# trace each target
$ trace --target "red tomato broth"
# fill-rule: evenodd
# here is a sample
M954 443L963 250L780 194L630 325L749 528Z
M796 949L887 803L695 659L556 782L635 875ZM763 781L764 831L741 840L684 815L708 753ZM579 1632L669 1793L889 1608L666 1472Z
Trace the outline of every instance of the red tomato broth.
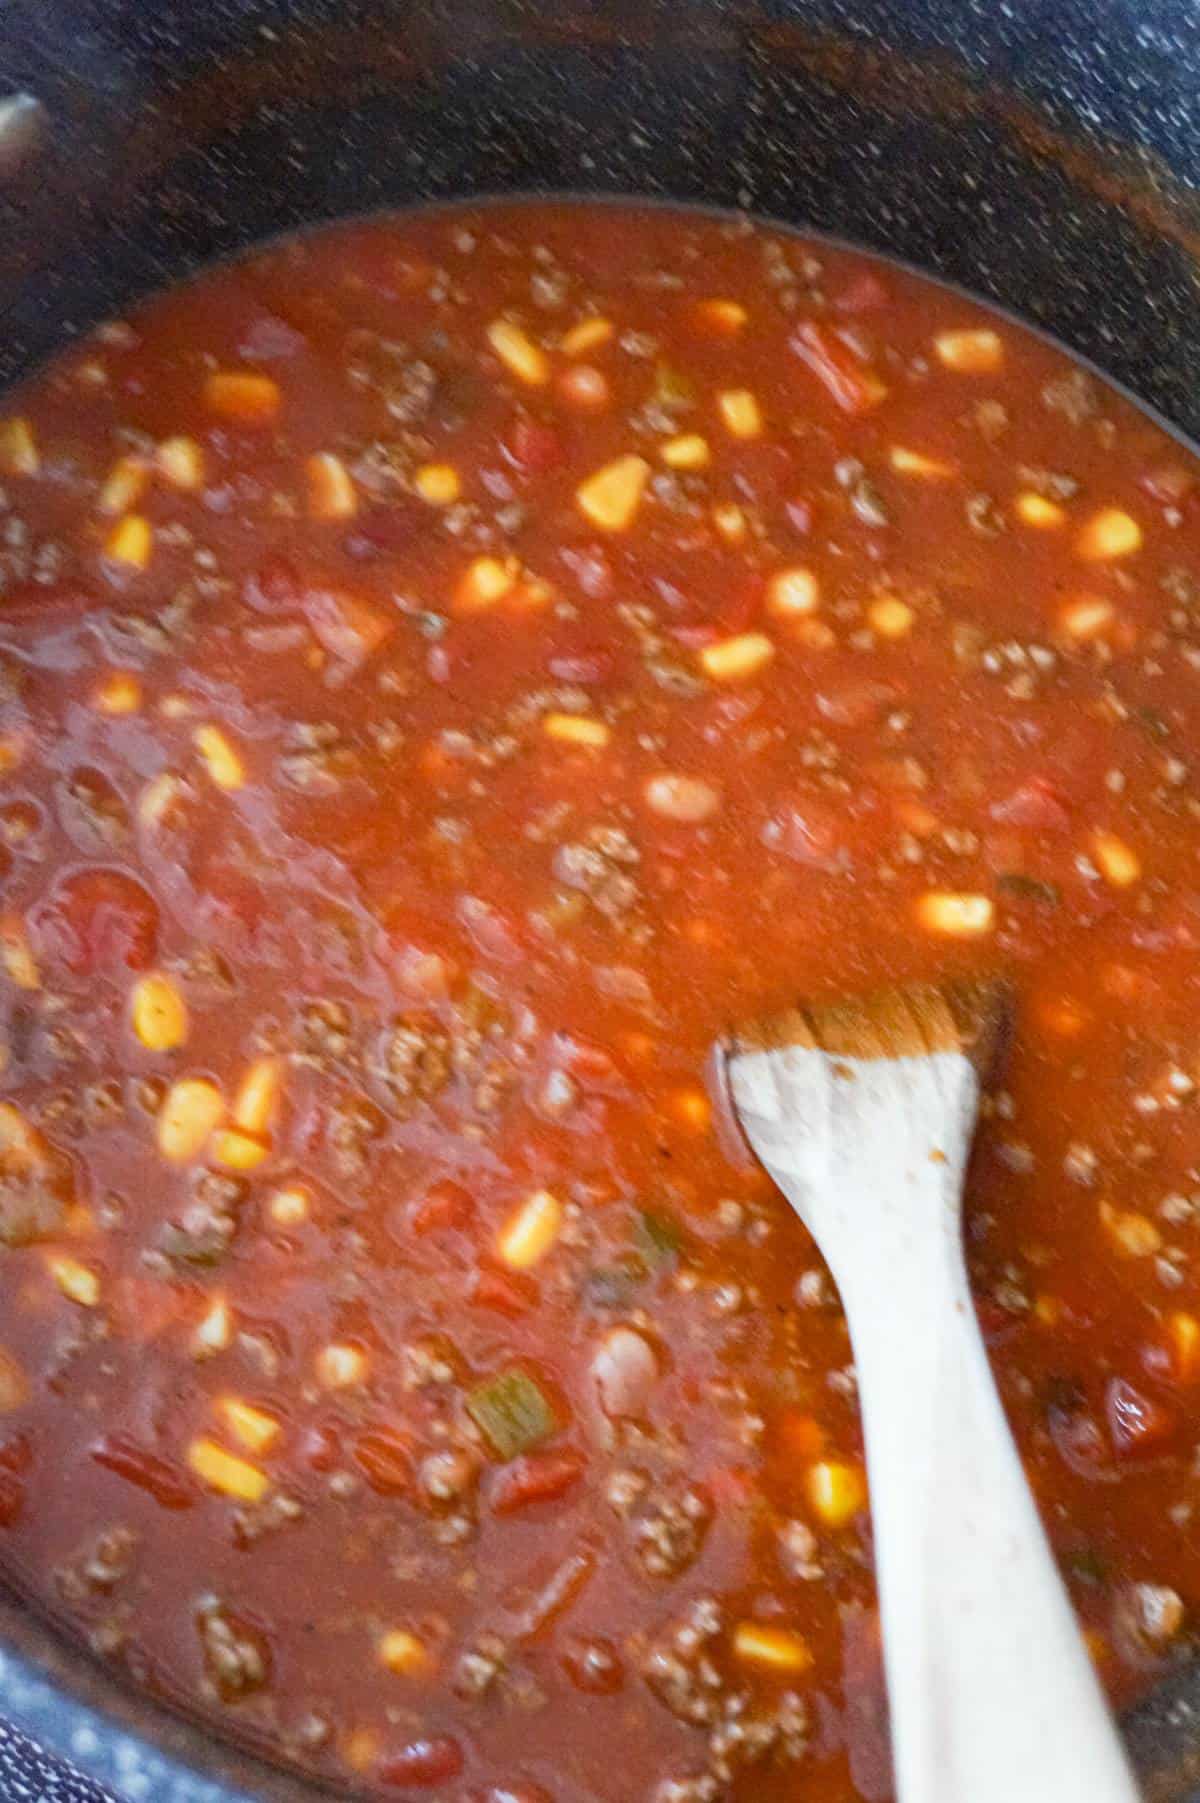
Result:
M1106 1683L1124 1701L1185 1647L1200 1588L1192 1464L1200 1302L1191 1268L1200 1126L1193 1094L1200 894L1191 770L1199 551L1187 453L1052 347L956 295L849 251L689 214L537 204L340 225L210 274L73 348L12 398L0 447L8 525L0 606L5 1096L0 1166L4 1569L139 1682L323 1776L419 1794L691 1803L881 1795L869 1539L848 1337L818 1254L731 1132L708 1056L720 1031L789 997L1001 964L1017 982L1020 1027L1010 1070L987 1106L967 1204L972 1276L1015 1430ZM113 558L103 488L121 455L146 474L128 513L150 526L146 566ZM589 477L632 454L648 465L627 523L599 525L579 499ZM1135 549L1083 557L1079 537L1108 508L1141 527ZM996 368L956 369L936 344L956 331L995 334ZM494 322L519 324L546 379L529 383L495 353ZM171 1084L200 1078L220 1111L185 1157L190 1114ZM212 411L213 373L263 376L240 419ZM737 437L715 397L745 390L758 402L759 435ZM814 578L808 611L780 612L773 581L799 569ZM166 479L160 444L192 442L198 485ZM766 1664L745 1624L784 1635L792 1666ZM613 331L573 357L559 341L592 316ZM663 445L702 437L707 461L672 470ZM1063 517L1031 526L1015 502L1032 491ZM1108 605L1079 631L1078 597Z

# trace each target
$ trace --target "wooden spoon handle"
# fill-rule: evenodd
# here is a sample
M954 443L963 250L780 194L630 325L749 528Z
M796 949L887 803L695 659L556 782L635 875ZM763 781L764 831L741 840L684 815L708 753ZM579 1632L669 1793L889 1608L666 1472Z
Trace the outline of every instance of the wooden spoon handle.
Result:
M899 1803L1129 1803L1139 1795L1044 1533L999 1400L975 1317L959 1246L957 1211L941 1201L942 1233L895 1240L885 1262L843 1273L843 1294L855 1351L865 1428ZM919 1182L937 1186L939 1174L929 1166Z
M969 1059L957 1053L856 1058L795 1046L738 1056L730 1066L734 1099L752 1144L822 1247L839 1286L854 1347L865 1432L899 1803L1136 1803L1137 1789L1049 1547L995 1388L970 1295L962 1251L961 1191L978 1102L978 1078Z

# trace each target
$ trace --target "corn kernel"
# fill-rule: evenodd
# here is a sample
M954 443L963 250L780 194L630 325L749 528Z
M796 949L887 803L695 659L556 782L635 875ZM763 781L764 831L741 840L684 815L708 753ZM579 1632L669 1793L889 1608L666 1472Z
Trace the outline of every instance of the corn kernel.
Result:
M112 671L98 682L92 691L91 700L92 706L99 712L112 717L126 716L139 710L142 698L142 690L139 678L131 672Z
M158 1114L156 1131L159 1150L171 1162L186 1163L199 1155L224 1115L224 1101L215 1084L204 1078L184 1078L175 1082L168 1091Z
M0 917L0 962L11 982L18 988L28 991L35 991L41 988L40 973L30 945L26 928L22 919L18 915L11 914Z
M955 938L973 938L987 935L993 930L995 909L991 899L982 894L930 891L920 897L916 905L917 920L925 930L936 935Z
M455 596L458 606L465 611L485 611L494 606L511 594L518 580L519 566L514 558L502 559L487 555L474 558L457 585Z
M117 459L102 486L98 500L98 511L113 516L127 513L143 497L149 481L149 471L143 459L134 455L126 455Z
M746 309L741 303L725 298L712 298L697 302L693 314L701 324L722 335L733 336L745 326L749 317Z
M1200 1323L1195 1316L1184 1311L1174 1311L1168 1319L1167 1326L1173 1354L1175 1374L1182 1382L1193 1378L1200 1367Z
M308 496L308 512L312 518L324 521L343 520L354 516L357 510L357 493L352 479L342 460L332 453L322 452L309 457L305 466Z
M497 1244L497 1251L503 1262L514 1269L526 1269L538 1263L549 1251L560 1233L563 1219L563 1205L549 1191L539 1190L532 1193L511 1215L501 1231Z
M0 1158L31 1167L42 1167L46 1161L44 1147L40 1136L14 1103L0 1101Z
M1116 835L1101 830L1092 835L1091 847L1094 860L1104 878L1111 886L1120 888L1132 886L1140 879L1142 872L1141 862L1136 852Z
M158 474L171 486L183 492L197 491L203 484L205 471L203 450L196 440L185 436L174 436L161 441L156 449L155 461Z
M19 1360L4 1348L0 1346L0 1415L10 1413L23 1406L29 1399L31 1391L28 1377Z
M529 386L543 386L549 379L550 367L546 356L521 327L506 319L498 319L488 327L487 336L492 349L510 373Z
M763 419L761 409L755 395L748 389L726 390L718 395L718 407L727 430L735 437L742 439L752 439L760 436L763 430Z
M604 530L616 531L628 528L639 509L650 468L646 460L634 453L618 458L604 466L583 482L576 491L576 500L580 509L593 524Z
M9 474L31 476L38 474L40 467L40 458L33 429L29 421L22 417L13 417L0 422L0 469Z
M817 610L820 600L820 589L818 579L812 570L802 566L795 566L777 572L768 582L766 594L766 604L768 611L779 616L792 618L811 614Z
M707 441L701 434L681 434L660 445L659 454L662 462L672 469L688 471L706 467L710 461L710 449Z
M1023 523L1035 529L1048 530L1059 528L1066 522L1067 514L1063 507L1035 491L1023 491L1017 495L1013 504L1014 512Z
M699 661L706 674L716 681L735 681L751 676L771 661L775 654L775 647L771 639L761 632L748 632L718 641L703 648L699 654Z
M1059 627L1066 636L1078 642L1086 642L1103 637L1115 621L1116 613L1113 604L1105 598L1093 596L1082 596L1062 606L1058 615Z
M100 1303L101 1289L99 1277L94 1270L71 1257L63 1255L57 1255L47 1258L47 1268L60 1291L68 1299L85 1308L95 1308Z
M422 1641L406 1630L393 1630L383 1634L378 1643L378 1653L383 1664L398 1675L411 1676L420 1675L430 1670L432 1663L429 1653Z
M183 786L179 778L171 772L163 772L146 785L139 798L137 811L140 822L149 829L162 825L179 800Z
M933 341L936 354L944 366L960 373L971 374L990 373L999 369L1003 361L1003 343L998 333L989 328L952 330L938 334Z
M902 475L925 480L938 480L949 479L957 473L953 464L901 446L892 446L889 451L889 462L893 470Z
M609 727L602 721L590 717L560 713L550 713L543 718L543 728L546 734L554 740L583 748L595 750L603 749L610 741L611 735Z
M610 320L600 317L592 317L581 321L566 332L561 341L561 350L569 357L584 355L612 339L615 327Z
M809 1670L813 1663L813 1655L807 1641L798 1633L749 1621L738 1623L733 1636L733 1652L742 1661L782 1672L798 1674Z
M105 554L112 561L143 570L148 566L152 552L153 536L150 524L142 515L127 515L112 529L105 542Z
M365 1382L369 1371L369 1361L366 1354L358 1347L341 1343L331 1343L322 1348L316 1359L316 1375L323 1387L330 1389L341 1389L359 1386Z
M1045 1030L1056 1037L1073 1038L1080 1036L1092 1025L1092 1013L1073 997L1060 995L1047 998L1037 1007L1037 1018Z
M191 1337L190 1349L193 1357L200 1359L210 1357L228 1348L232 1342L233 1330L233 1318L228 1302L221 1296L212 1299Z
M269 1478L254 1465L227 1451L211 1439L199 1438L192 1441L187 1450L187 1463L195 1475L209 1488L232 1499L249 1504L260 1502L269 1488Z
M247 1450L259 1456L267 1454L280 1436L281 1424L275 1417L235 1396L218 1398L215 1405L230 1433Z
M247 425L267 425L275 420L282 406L282 392L275 379L250 371L233 370L212 372L205 383L205 402L211 412Z
M819 1518L828 1526L836 1529L844 1526L865 1507L867 1498L866 1487L861 1471L855 1466L835 1461L819 1461L809 1468L806 1487L810 1505Z
M708 1096L702 1089L686 1087L674 1092L670 1099L670 1110L680 1122L697 1132L706 1132L711 1125L712 1107Z
M246 1132L262 1134L268 1132L275 1118L283 1088L283 1065L280 1059L268 1056L257 1059L250 1065L237 1090L232 1110L232 1117L235 1124Z
M1099 511L1085 524L1075 541L1075 548L1079 556L1090 561L1111 561L1131 555L1141 547L1143 535L1140 526L1133 517L1121 509L1107 508Z
M270 1147L260 1138L236 1127L219 1129L212 1138L211 1156L214 1162L225 1169L246 1172L257 1168L270 1157Z
M273 1193L267 1204L267 1210L274 1224L284 1227L298 1226L308 1219L310 1212L310 1199L308 1193L299 1185L286 1185Z
M739 544L746 539L748 527L744 511L737 503L725 502L713 505L711 516L715 529L728 544Z
M451 505L459 500L461 495L461 483L456 469L451 465L444 463L428 463L417 469L413 479L417 494L429 505L441 507Z
M240 789L245 783L246 775L242 759L232 742L220 728L206 723L196 728L193 734L193 743L206 765L212 781L222 790L233 791Z
M898 598L885 597L872 602L867 611L867 622L871 629L881 638L897 640L907 636L911 632L916 616L913 608Z
M131 1018L135 1035L146 1049L158 1052L174 1050L186 1042L189 1027L188 1012L184 997L170 977L161 972L151 972L140 978L134 987L131 1000Z
M1062 1317L1062 1306L1056 1297L1040 1293L1035 1299L1032 1310L1033 1315L1040 1325L1049 1328L1055 1327Z
M366 1727L355 1728L344 1738L339 1749L343 1762L353 1771L366 1772L376 1763L380 1752L380 1738L374 1730Z
M1133 1258L1152 1257L1162 1250L1163 1234L1154 1221L1147 1216L1132 1210L1119 1210L1106 1201L1099 1204L1100 1220L1113 1244L1126 1256Z

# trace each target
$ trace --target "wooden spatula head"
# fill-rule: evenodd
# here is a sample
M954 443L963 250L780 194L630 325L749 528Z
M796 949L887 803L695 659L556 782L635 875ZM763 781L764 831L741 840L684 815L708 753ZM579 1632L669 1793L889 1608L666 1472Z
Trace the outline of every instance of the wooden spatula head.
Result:
M988 975L972 979L920 982L827 1003L800 1002L779 1013L738 1028L728 1035L724 1046L727 1058L745 1052L782 1050L790 1046L821 1051L836 1059L885 1059L918 1058L946 1052L959 1052L973 1064L982 1082L994 1070L1006 1046L1011 1015L1011 988L1002 976Z

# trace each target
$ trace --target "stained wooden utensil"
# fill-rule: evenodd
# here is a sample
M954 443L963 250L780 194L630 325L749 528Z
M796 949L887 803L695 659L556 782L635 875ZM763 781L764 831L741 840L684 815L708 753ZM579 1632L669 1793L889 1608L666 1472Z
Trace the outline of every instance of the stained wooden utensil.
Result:
M816 1238L840 1289L854 1349L864 1426L899 1803L1129 1803L1139 1795L1040 1522L994 1385L968 1288L961 1232L961 1195L983 1079L1005 1041L1010 1005L1002 983L920 985L822 1007L799 1007L733 1034L723 1049L734 1106L753 1149Z

